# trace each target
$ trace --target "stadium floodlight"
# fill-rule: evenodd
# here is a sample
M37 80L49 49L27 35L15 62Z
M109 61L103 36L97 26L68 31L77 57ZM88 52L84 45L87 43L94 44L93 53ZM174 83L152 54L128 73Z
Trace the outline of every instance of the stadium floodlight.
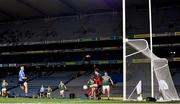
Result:
M88 54L84 57L88 58L92 57Z

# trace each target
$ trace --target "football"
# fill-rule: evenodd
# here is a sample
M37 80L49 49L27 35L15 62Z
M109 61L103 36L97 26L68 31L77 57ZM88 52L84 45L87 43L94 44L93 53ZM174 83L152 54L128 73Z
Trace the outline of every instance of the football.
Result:
M86 85L84 85L83 88L85 90L89 87Z

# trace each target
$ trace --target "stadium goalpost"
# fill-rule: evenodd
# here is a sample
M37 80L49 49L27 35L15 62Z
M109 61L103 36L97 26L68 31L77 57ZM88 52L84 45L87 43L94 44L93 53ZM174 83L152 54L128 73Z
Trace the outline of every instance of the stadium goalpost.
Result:
M126 13L125 10L126 12L125 7L126 7L125 4L125 0L122 0L122 9L123 19L122 17L123 25L123 100L126 100Z
M153 49L152 44L153 46L152 39L152 23L151 4L151 0L149 0L149 17L150 45L150 49L147 41L143 39L127 39L126 36L126 7L125 0L122 0L123 20L123 100L133 99L137 99L139 97L154 97L158 98L162 97L163 100L179 100L179 97L176 90L170 74L168 63L167 59L157 57L154 53L153 55ZM137 91L137 94L134 94L135 90Z

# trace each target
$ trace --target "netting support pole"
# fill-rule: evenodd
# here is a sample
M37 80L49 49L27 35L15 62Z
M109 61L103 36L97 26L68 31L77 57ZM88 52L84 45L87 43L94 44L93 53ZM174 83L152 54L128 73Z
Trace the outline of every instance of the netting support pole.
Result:
M125 0L122 0L122 4L123 16L123 20L122 18L123 22L123 100L126 100L126 15L125 10L126 12L125 7Z
M151 97L154 97L154 72L153 74L154 70L153 72L153 65L154 67L153 62L153 55L152 57L153 50L153 46L152 33L152 13L151 4L151 0L149 0L149 24L150 38L150 42L151 56Z

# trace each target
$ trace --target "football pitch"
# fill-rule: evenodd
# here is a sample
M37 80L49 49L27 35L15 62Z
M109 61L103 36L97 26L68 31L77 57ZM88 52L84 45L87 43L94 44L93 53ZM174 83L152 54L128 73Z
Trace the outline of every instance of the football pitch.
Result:
M26 98L0 98L0 103L16 103L21 104L26 103L35 104L33 103L42 104L57 104L55 103L62 104L127 104L125 103L130 104L172 104L170 103L175 104L180 104L180 102L155 102L157 103L153 102L131 102L133 101L129 102L124 102L121 100L96 100L80 99L42 99Z

